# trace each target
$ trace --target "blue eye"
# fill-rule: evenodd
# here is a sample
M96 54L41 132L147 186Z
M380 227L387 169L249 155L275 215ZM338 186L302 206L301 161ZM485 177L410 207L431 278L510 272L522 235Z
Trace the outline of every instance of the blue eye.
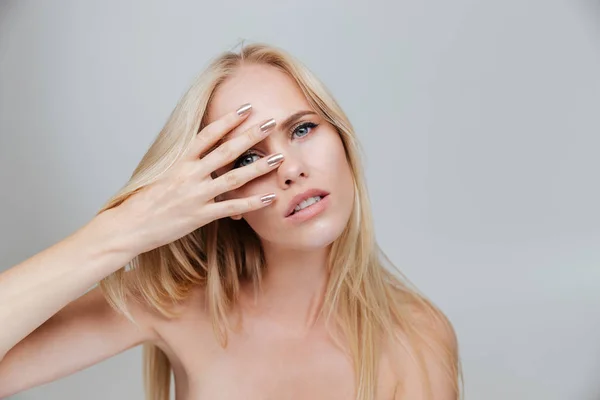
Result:
M303 137L307 135L310 131L310 130L314 128L318 125L317 124L310 122L306 122L299 125L294 129L292 133L292 138L295 134L299 136L296 137Z
M302 138L308 135L312 129L319 125L311 122L304 122L295 127L292 131L290 136L293 138ZM257 154L252 152L248 152L236 160L233 166L233 169L246 166L258 160L261 157Z
M234 169L236 168L243 167L252 163L256 161L259 157L256 153L247 153L236 160L233 167Z

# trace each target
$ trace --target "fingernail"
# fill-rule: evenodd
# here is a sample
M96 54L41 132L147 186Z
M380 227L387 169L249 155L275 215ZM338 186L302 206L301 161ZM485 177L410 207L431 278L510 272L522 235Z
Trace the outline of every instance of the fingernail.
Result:
M265 204L271 203L274 199L275 198L275 194L272 193L261 197L261 201Z
M271 118L260 126L261 131L266 132L270 129L276 125L275 119Z
M272 167L273 166L280 163L282 160L283 162L284 156L280 153L277 154L272 156L267 159L267 164Z
M235 112L239 115L237 116L242 116L246 114L251 110L252 106L250 103L247 103L243 105Z

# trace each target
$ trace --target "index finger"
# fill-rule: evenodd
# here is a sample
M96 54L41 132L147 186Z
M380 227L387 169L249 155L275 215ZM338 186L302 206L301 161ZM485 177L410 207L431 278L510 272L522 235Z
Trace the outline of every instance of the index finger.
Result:
M236 110L228 113L204 127L201 131L196 134L188 150L186 157L192 159L197 159L201 156L206 153L224 136L243 122L250 113L252 109L251 103L245 103Z

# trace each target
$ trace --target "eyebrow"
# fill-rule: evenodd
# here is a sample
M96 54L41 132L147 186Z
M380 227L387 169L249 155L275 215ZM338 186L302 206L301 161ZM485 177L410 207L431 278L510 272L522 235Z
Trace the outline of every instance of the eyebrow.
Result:
M286 130L289 129L294 122L299 119L306 115L315 115L317 114L313 111L309 110L305 110L294 113L290 116L281 123L281 127Z

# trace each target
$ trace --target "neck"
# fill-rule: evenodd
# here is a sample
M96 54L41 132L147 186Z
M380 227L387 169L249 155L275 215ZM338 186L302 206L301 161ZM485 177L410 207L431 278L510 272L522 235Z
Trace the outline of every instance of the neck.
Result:
M308 251L301 251L289 249L273 248L267 244L264 246L266 262L266 267L261 286L261 290L250 295L249 310L253 315L275 320L293 329L300 330L312 327L315 323L323 302L328 278L326 264L330 247Z

